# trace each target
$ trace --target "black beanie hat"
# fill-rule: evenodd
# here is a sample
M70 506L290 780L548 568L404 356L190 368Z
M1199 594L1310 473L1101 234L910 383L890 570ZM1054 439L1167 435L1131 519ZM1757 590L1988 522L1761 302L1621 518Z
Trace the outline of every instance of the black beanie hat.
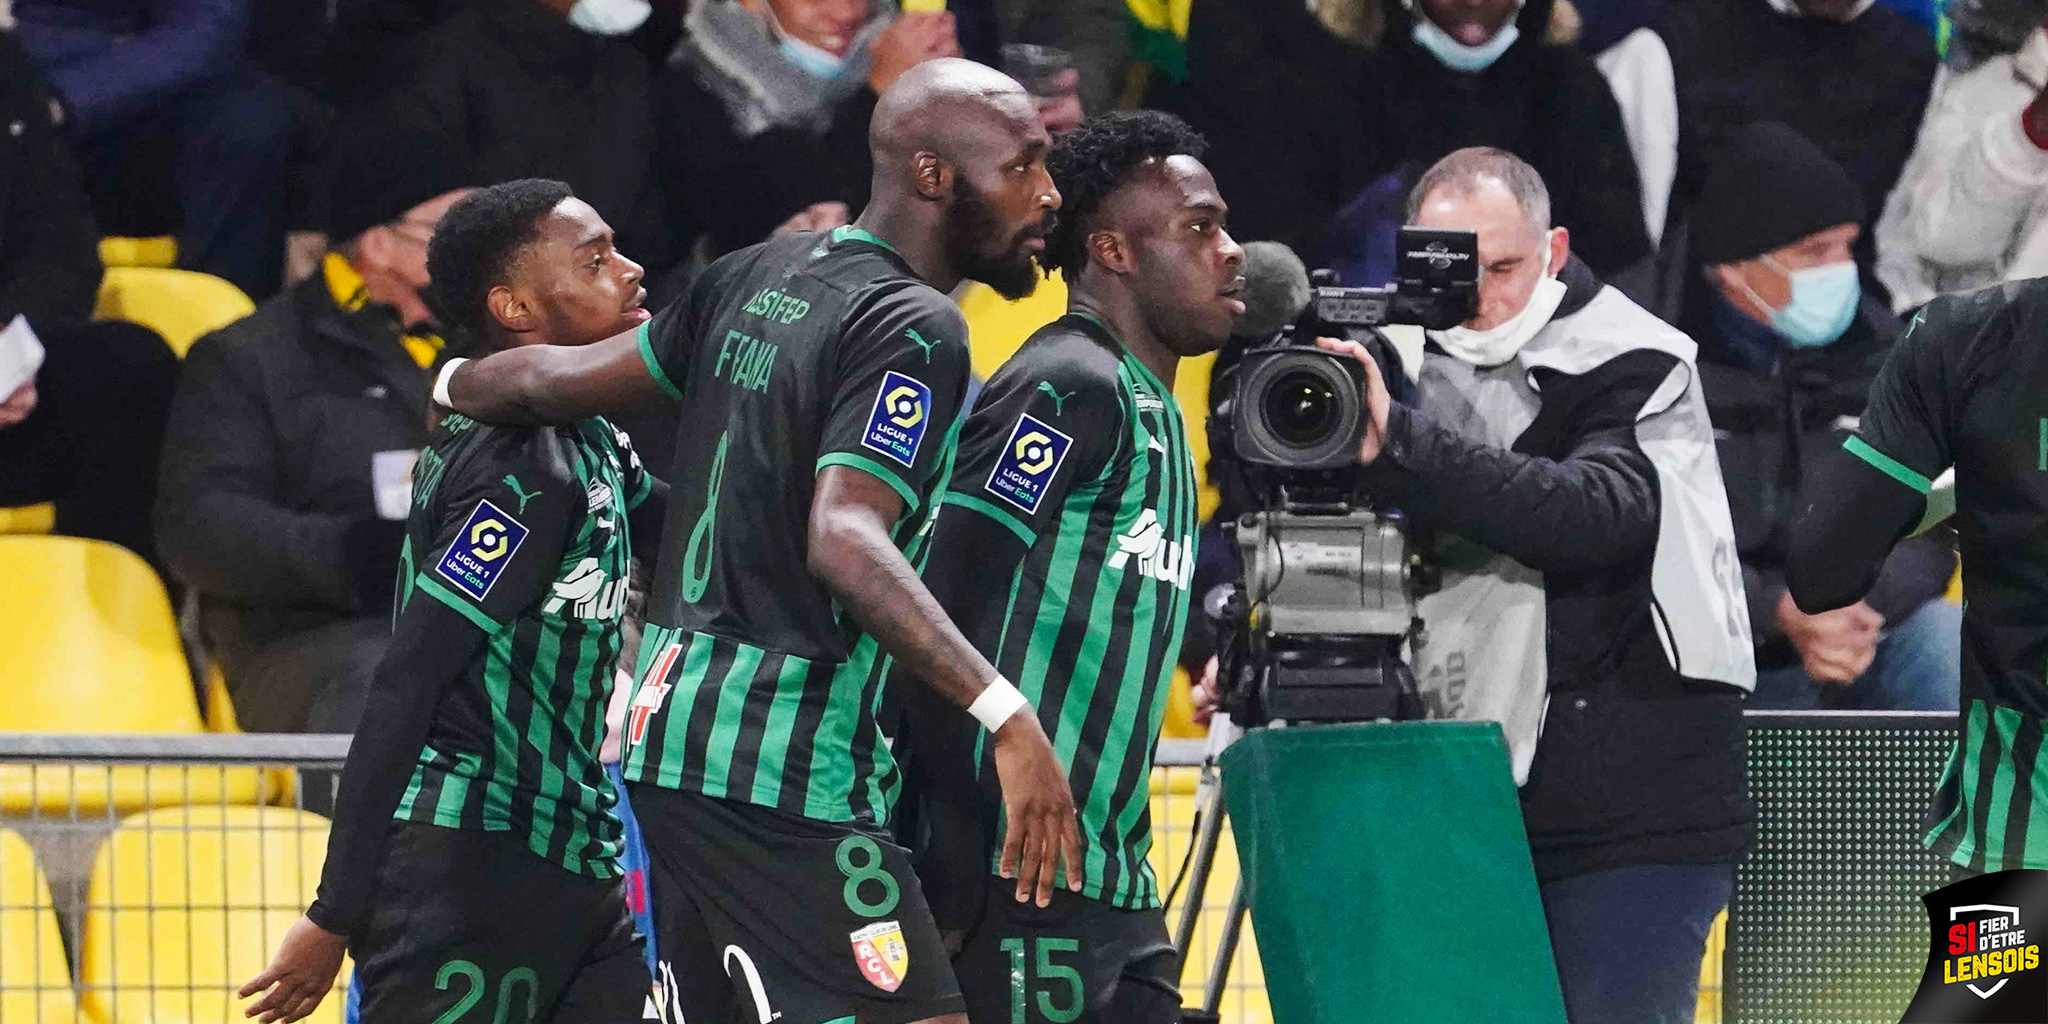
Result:
M400 219L413 208L443 194L476 184L461 173L467 163L459 155L434 151L445 147L433 145L438 133L405 131L395 124L362 111L335 133L327 173L325 230L331 245L340 245L371 228Z
M1690 217L1692 258L1702 265L1728 264L1754 258L1823 230L1845 223L1861 223L1865 215L1861 189L1842 167L1797 131L1779 122L1756 122L1738 129L1713 159Z

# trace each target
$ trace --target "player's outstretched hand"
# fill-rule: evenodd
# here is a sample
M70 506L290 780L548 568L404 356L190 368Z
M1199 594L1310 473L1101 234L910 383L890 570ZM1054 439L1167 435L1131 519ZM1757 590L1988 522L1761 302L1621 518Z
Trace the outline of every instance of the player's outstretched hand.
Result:
M1035 888L1037 906L1048 907L1054 888L1056 872L1063 864L1070 890L1080 890L1083 864L1077 817L1069 781L1032 709L1028 705L1012 715L994 735L994 755L1005 807L1007 824L999 867L1003 877L1017 880L1016 898L1020 903L1031 899Z
M298 1021L313 1012L332 988L340 967L346 944L345 937L327 931L302 916L286 933L270 966L239 989L239 996L247 998L262 992L263 996L245 1009L245 1017L259 1017L263 1024Z

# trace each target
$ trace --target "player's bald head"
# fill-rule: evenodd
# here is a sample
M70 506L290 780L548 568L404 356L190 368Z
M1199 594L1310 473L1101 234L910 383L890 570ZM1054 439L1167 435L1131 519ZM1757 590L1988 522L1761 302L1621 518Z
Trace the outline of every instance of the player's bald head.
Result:
M965 59L948 58L926 61L903 73L880 98L870 123L870 142L878 174L884 170L911 171L917 153L929 153L955 163L970 163L1015 151L1034 140L1049 144L1030 97L1016 81L994 69Z

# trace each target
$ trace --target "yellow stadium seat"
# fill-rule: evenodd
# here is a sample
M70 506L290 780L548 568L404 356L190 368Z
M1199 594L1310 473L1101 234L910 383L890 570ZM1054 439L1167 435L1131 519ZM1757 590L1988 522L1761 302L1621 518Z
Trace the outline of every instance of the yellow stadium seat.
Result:
M142 237L128 237L111 236L100 239L99 250L101 261L105 267L131 267L170 268L175 265L178 250L175 238L170 236Z
M329 822L315 814L282 808L197 806L150 811L127 819L107 838L94 860L87 891L80 970L86 1014L100 1024L227 1024L244 1020L238 987L266 967L278 942L315 894L325 851ZM336 990L308 1020L328 1024L342 1020L344 994ZM346 964L336 988L346 987Z
M219 665L210 664L207 671L204 695L204 720L207 731L218 733L242 733L237 717Z
M12 831L0 830L0 1021L28 1024L74 1024L80 1017L48 882L26 840Z
M1062 278L1057 272L1040 282L1033 294L1022 300L1007 301L984 284L971 283L958 302L968 326L971 364L975 374L986 380L1033 332L1065 313L1069 294ZM1199 509L1205 520L1215 509L1219 495L1206 476L1209 447L1207 434L1208 396L1214 353L1181 360L1173 389L1185 421L1190 450L1200 484Z
M51 733L199 733L205 731L165 589L147 564L127 549L101 541L55 536L0 536L0 731ZM189 801L252 802L263 798L262 774L255 769L181 769L174 766L65 769L53 766L0 765L0 812L23 813L37 806L47 811L96 810L110 805L122 811Z
M46 502L32 505L0 507L0 534L48 534L54 529L55 513L54 504Z
M96 319L133 321L155 330L181 358L200 336L243 318L255 309L254 303L232 283L203 273L156 267L109 267L102 281L95 311Z

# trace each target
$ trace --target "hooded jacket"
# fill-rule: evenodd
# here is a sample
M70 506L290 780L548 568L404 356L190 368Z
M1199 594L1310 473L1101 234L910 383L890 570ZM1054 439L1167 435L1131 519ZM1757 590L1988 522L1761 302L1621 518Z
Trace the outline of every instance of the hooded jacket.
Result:
M1514 358L1498 367L1476 368L1431 347L1423 357L1415 407L1394 407L1382 455L1367 471L1368 489L1381 507L1400 507L1426 532L1444 583L1418 606L1425 627L1413 659L1426 703L1436 717L1500 720L1507 733L1538 878L1545 881L1628 863L1733 861L1741 857L1751 818L1743 765L1741 701L1756 679L1732 529L1690 340L1599 280L1574 258L1560 275L1568 290L1557 312Z

